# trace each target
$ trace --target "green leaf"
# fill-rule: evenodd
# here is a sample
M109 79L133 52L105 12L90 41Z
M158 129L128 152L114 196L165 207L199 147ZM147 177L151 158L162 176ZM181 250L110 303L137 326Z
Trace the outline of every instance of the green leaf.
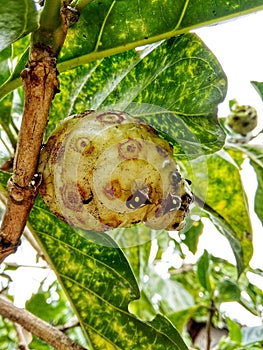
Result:
M211 221L221 234L223 234L227 239L231 247L236 260L238 276L240 276L244 270L247 266L252 255L253 251L252 243L249 244L249 241L244 243L249 247L247 252L251 255L246 255L247 262L244 261L244 244L241 240L237 237L236 230L231 227L224 218L209 208L209 209L205 210L208 214Z
M217 285L218 294L217 298L220 302L239 301L240 301L241 293L240 289L238 285L235 281L231 280L228 278L224 278L223 280L219 281L219 283Z
M81 15L78 22L72 26L69 30L64 47L59 58L60 62L58 66L59 70L63 71L115 54L144 45L170 38L198 27L228 19L263 9L262 0L257 0L252 3L248 0L234 1L228 2L221 0L216 2L213 0L202 0L186 1L174 4L174 0L168 0L164 2L161 0L148 0L143 2L139 2L135 0L124 1L110 0L93 0L85 7L80 4L86 5L88 1L79 1L79 8ZM5 90L0 92L0 97L9 92L14 86L17 87L21 82L11 80ZM18 7L18 2L15 0L8 3L15 3ZM23 0L27 3L31 3L30 0ZM22 11L16 13L21 14L26 13Z
M257 175L257 178L258 184L255 196L254 204L254 208L255 212L263 225L263 200L262 202L263 194L263 168L256 164L258 163L251 161L251 165L252 165Z
M203 221L193 221L189 215L186 219L186 225L185 229L184 229L179 232L181 238L184 244L186 244L190 251L194 254L197 252L198 245L199 239L203 231L204 226L202 222ZM187 227L191 226L190 227L190 228Z
M161 344L158 346L153 345L151 348L149 345L144 349L159 349L161 350L165 348L165 349L182 350L188 350L188 349L178 332L167 319L160 315L157 315L153 321L147 324L150 325L157 331L168 336L169 336L170 341L174 343L173 347L166 347L165 343ZM139 350L144 348L142 347L136 347L133 349L137 349Z
M143 224L138 224L140 225L135 225L129 228L121 229L115 229L110 231L110 235L117 243L121 247L133 270L135 276L137 280L138 284L143 280L145 275L147 271L152 244L152 241L155 237L155 233L151 229L147 227Z
M1 52L0 61L0 85L9 77L10 71L10 65L9 61L11 54L11 45Z
M198 158L191 163L195 176L193 183L193 190L197 197L201 198L204 203L204 208L209 214L214 223L217 227L226 237L231 245L236 258L239 275L246 265L247 267L252 255L252 230L246 195L244 191L238 168L229 155L225 151L221 151L215 154Z
M197 266L197 276L199 281L201 285L206 291L211 292L212 288L210 277L210 254L205 250L201 257L198 259Z
M34 1L30 0L25 0L21 1L13 0L6 1L4 0L0 0L0 51L4 49L12 43L29 33L37 29L38 25L38 14L35 5Z
M188 292L181 284L174 280L168 279L164 279L160 276L154 272L153 267L148 270L149 281L143 284L143 290L148 299L153 300L158 294L158 299L153 302L155 308L158 312L167 316L170 314L183 309L186 309L193 306L194 302L192 296Z
M252 81L251 82L251 83L258 93L262 100L263 100L263 84L262 82Z
M184 330L184 328L186 324L191 318L198 309L200 305L196 304L194 306L172 313L167 316L172 323L179 331L181 334Z
M5 147L6 145L6 153L8 153L8 156L13 156L14 150L16 146L17 139L14 131L12 127L12 117L13 97L13 93L11 93L0 100L0 123L1 129L5 131L9 143L8 144L5 140L4 143ZM3 140L1 136L1 141Z
M252 145L248 144L246 145L239 145L238 148L248 156L250 160L250 163L253 167L256 173L257 177L258 184L255 196L254 207L254 209L257 215L263 224L263 203L262 199L263 193L263 146L261 145Z
M78 316L83 328L87 334L91 344L97 349L127 349L131 348L138 349L187 349L175 328L164 317L159 316L151 322L142 322L127 311L129 302L139 297L139 292L135 278L125 257L114 241L106 234L101 234L74 229L39 206L35 205L32 210L29 221L31 226L35 230L35 234L55 271L72 305Z
M140 298L141 299L132 301L129 305L129 311L133 314L134 314L142 320L146 321L150 321L155 317L157 313L152 303L152 302L143 290L141 290L140 297Z
M140 52L132 51L106 58L101 62L97 62L60 74L61 93L56 96L52 107L48 129L48 134L53 130L59 120L73 113L78 113L88 109L111 109L125 110L133 115L142 119L156 129L174 145L176 156L195 157L201 154L215 152L224 145L225 135L215 118L217 106L224 98L226 91L226 77L220 65L211 52L195 34L187 34L164 42L154 44ZM206 133L202 133L205 128Z
M17 333L16 331L13 323L6 319L1 316L0 317L0 349L3 350L11 350L16 349L17 345Z
M226 319L229 332L229 336L232 341L238 344L241 344L242 340L242 334L240 326L235 322L229 318L227 317Z
M10 121L10 117L12 102L12 94L8 95L4 99L0 100L0 123L3 129L6 130L8 129ZM11 55L11 45L1 52L0 59L0 85L9 77L10 73L10 64L9 60Z
M252 3L247 0L240 1L236 0L229 2L222 0L216 2L213 0L190 0L180 1L168 0L164 2L163 0L147 0L138 2L137 0L122 1L112 0L94 0L81 10L81 15L78 22L70 28L64 47L59 60L64 61L73 60L72 64L77 65L83 63L115 53L139 46L169 38L198 27L224 20L263 8L262 0L256 0Z
M26 303L26 309L35 315L46 321L51 323L55 326L60 325L64 325L68 320L70 316L73 317L73 312L69 309L65 295L62 293L61 288L55 281L47 290L43 290L42 284L37 292L38 293L33 294L30 299ZM56 301L51 297L55 294L57 296Z

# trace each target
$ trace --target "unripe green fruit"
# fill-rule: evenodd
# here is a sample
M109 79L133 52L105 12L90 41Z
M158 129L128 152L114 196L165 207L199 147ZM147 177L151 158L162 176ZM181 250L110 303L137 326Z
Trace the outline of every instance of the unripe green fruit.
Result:
M254 108L248 105L233 105L235 106L231 109L232 113L227 117L226 121L226 125L235 133L245 136L254 129L256 128L258 119L257 112Z
M153 229L181 229L190 204L192 200L192 196L188 182L181 177L178 167L172 156L173 152L172 148L168 142L158 136L154 129L123 112L109 111L87 111L81 114L72 116L62 121L50 137L40 155L39 171L42 173L43 179L40 189L40 194L52 212L72 225L86 229L100 232L117 227L128 227L135 223L144 222Z

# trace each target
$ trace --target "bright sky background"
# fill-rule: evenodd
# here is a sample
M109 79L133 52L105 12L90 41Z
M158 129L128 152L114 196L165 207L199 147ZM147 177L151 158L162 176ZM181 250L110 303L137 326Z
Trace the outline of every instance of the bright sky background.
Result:
M263 11L249 15L231 21L206 28L202 28L196 31L216 56L221 64L228 78L228 93L224 103L219 106L219 116L227 116L229 112L228 101L235 98L241 104L249 104L254 106L258 111L260 122L259 131L263 126L263 104L259 96L250 83L250 80L263 81L263 47L262 43L263 23ZM19 298L15 298L15 303L19 306L23 306L25 300L30 297L31 289L27 292L26 286L30 285L36 292L38 287L38 281L43 277L41 270L24 268L24 271L19 270L19 273L14 276L14 288L19 291ZM206 230L207 233L200 239L200 250L207 249L213 254L226 258L233 259L233 255L225 238L218 234L212 234L213 228L212 226ZM263 269L262 246L263 248L263 230L261 224L253 212L251 212L254 229L255 255L252 261L252 266ZM256 177L250 169L245 169L243 173L244 178L249 189L249 194L252 199L256 188ZM27 244L23 244L16 256L19 264L29 265L34 263L28 252ZM260 324L257 320L249 319L245 312L233 305L231 309L233 313L231 316L235 315L252 325ZM10 256L6 261L13 261L13 256Z
M259 95L250 82L253 80L263 82L263 47L262 43L263 23L263 10L256 13L244 16L221 24L199 29L197 33L216 56L221 64L228 78L228 92L225 101L219 107L219 116L226 116L230 113L228 104L230 99L236 99L239 104L249 104L253 106L257 109L259 117L259 122L258 131L263 128L263 103ZM263 268L262 248L263 244L263 231L262 226L257 217L253 213L251 204L251 212L254 229L255 243L255 255L252 263L253 267ZM257 184L255 175L251 169L244 168L243 175L245 185L248 190L249 199L253 199ZM211 247L212 251L218 252L218 244L216 248ZM203 242L209 245L209 241ZM224 255L229 253L226 251Z
M196 31L216 56L221 64L228 78L228 93L225 102L219 106L219 111L222 116L228 115L228 100L233 98L237 99L240 104L252 104L262 115L263 107L262 101L256 91L250 83L251 80L263 81L263 47L262 43L263 23L263 11L248 15L220 24L208 27L202 28Z
M229 113L229 100L236 99L239 104L247 104L251 105L257 109L259 118L259 124L256 130L260 131L263 127L263 102L250 82L254 80L256 81L263 82L263 47L262 43L263 23L263 11L248 15L217 25L199 29L197 33L216 56L221 64L228 78L228 92L225 100L219 107L219 116L226 117ZM262 254L263 240L263 229L261 223L253 211L253 199L257 184L256 176L252 170L247 165L242 172L243 178L250 202L250 207L254 239L254 256L251 262L252 268L259 268L263 269L263 258ZM218 234L212 234L213 228L211 225L211 229L207 229L206 234L200 239L200 250L207 249L213 254L228 258L232 261L233 255L226 242L224 237ZM261 324L261 320L253 317L240 306L235 303L228 303L222 308L232 317L236 318L245 324L252 326ZM263 289L263 280L251 275L251 280Z

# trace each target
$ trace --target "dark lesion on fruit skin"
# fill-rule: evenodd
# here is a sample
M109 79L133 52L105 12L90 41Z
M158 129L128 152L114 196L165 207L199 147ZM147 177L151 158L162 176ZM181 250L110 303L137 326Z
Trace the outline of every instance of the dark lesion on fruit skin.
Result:
M88 157L93 153L96 148L93 142L91 140L85 148L84 148L83 152L83 156Z
M172 186L174 190L177 190L180 182L181 182L182 178L180 173L179 171L175 171L170 173L170 181Z
M83 205L80 194L79 194L77 185L73 183L67 183L69 184L65 184L60 190L63 202L64 205L71 210L78 211L79 211L82 209Z
M92 202L92 201L94 198L93 192L90 190L86 191L88 190L83 189L81 185L79 184L77 184L77 189L81 199L83 205L87 205Z
M114 215L108 216L106 217L108 218L99 217L99 220L102 224L107 226L111 228L115 228L121 226L122 222L122 220L120 220L117 216L117 215L112 214Z
M84 200L82 200L82 203L85 205L89 204L93 199L93 196L90 197Z
M168 155L167 151L162 148L161 146L157 145L156 144L156 149L158 153L161 157L166 158L168 157Z
M185 193L181 198L182 201L179 210L184 210L184 211L188 210L190 205L193 201L194 200L193 196L187 193Z
M115 200L116 198L120 198L122 195L122 188L121 184L118 179L113 179L103 187L103 192L108 199L111 200Z
M137 159L142 149L142 145L139 141L135 139L129 138L129 139L123 142L120 142L118 145L118 153L120 158L123 159Z
M62 142L58 142L54 144L56 145L51 145L53 146L50 151L51 156L50 159L52 164L54 164L61 161L63 157L65 150L65 144L64 146Z
M115 123L121 124L124 120L125 119L121 113L115 112L104 112L106 113L101 113L96 119L100 121L103 124L117 124ZM111 116L113 117L112 120L110 118L106 118L107 115L107 117Z

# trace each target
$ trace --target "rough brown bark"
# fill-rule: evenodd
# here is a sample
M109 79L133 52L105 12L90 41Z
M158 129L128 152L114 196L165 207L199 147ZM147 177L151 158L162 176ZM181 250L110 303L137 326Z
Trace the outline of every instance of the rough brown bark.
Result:
M56 66L56 60L48 48L34 47L31 51L28 65L21 75L23 80L25 91L25 101L24 110L17 148L14 163L14 173L8 183L8 190L9 196L0 234L0 263L4 260L6 256L16 251L18 245L30 211L36 197L38 184L42 178L34 176L37 168L38 157L42 142L44 132L48 117L48 114L53 97L58 88L58 84Z
M13 304L6 299L0 295L0 314L5 317L14 322L21 325L25 329L30 332L34 334L45 342L59 350L85 350L85 348L71 340L69 337L59 330L48 323L40 319L32 314L26 310L15 307Z

